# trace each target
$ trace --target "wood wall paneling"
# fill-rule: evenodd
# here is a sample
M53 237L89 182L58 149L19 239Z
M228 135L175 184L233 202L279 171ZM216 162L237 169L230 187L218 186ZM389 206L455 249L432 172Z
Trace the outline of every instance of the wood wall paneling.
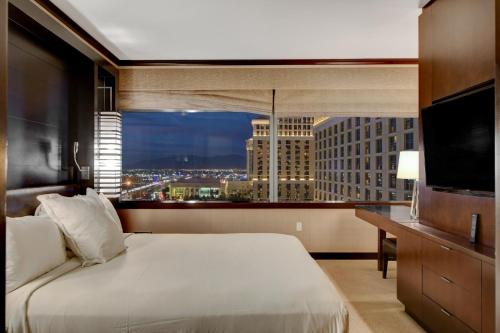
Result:
M435 2L423 11L431 10L431 25L433 38L432 55L433 68L432 73L432 99L435 100L460 91L483 82L493 79L495 75L495 10L495 0L440 0Z
M8 184L9 189L57 184L69 181L68 165L69 159L68 133L69 97L69 68L65 63L37 41L24 29L11 20L9 26L9 110L8 115L9 121L8 132L9 142L8 153L9 157Z
M420 108L430 105L432 101L466 89L494 78L494 46L495 30L494 0L438 0L424 8L419 20L419 102ZM434 191L425 185L424 145L420 134L420 181L419 210L422 223L465 238L469 237L472 213L480 214L478 242L483 245L495 247L495 202L494 198L477 197L466 195Z
M5 268L5 205L6 177L6 167L7 163L6 146L7 106L7 78L8 74L7 66L8 32L8 13L7 0L0 0L0 266ZM5 287L5 276L3 272L0 276L0 284L3 291ZM3 296L0 304L0 308L5 314L5 299ZM0 322L1 327L5 327L5 316L1 315Z
M9 8L9 75L10 79L8 116L9 120L8 132L9 142L8 152L9 158L8 189L73 183L79 181L78 174L74 172L73 151L73 141L80 141L79 158L80 165L87 165L91 167L91 176L89 181L81 182L87 186L93 186L94 90L94 63L36 22L11 4Z
M482 307L483 311L482 320L482 333L491 333L495 332L495 267L492 265L486 263L482 263Z
M421 238L408 232L400 231L398 235L398 244L397 248L398 266L397 291L397 297L405 306L405 311L418 318L421 318L422 314L421 293L422 295L422 267L421 244Z

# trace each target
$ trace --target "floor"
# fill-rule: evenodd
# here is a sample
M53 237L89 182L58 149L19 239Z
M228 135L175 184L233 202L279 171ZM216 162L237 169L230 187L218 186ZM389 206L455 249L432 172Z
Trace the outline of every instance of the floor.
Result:
M396 299L396 262L390 262L387 279L382 279L382 274L376 268L377 263L373 260L318 260L319 264L328 275L343 298L349 311L349 333L402 333L425 332L413 319L404 312L404 306Z

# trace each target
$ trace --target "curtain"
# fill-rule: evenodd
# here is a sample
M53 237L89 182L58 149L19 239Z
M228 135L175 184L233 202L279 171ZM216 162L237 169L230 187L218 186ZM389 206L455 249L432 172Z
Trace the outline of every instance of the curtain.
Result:
M369 117L418 117L418 95L416 90L394 89L372 89L356 90L349 89L345 90L276 90L275 107L277 115L306 116L322 117L325 116L345 116L350 117L354 116Z
M418 69L416 65L393 65L373 66L300 67L284 68L263 67L259 68L127 68L120 70L118 108L123 111L156 110L242 111L266 114L272 113L272 89L276 91L275 106L276 114L284 116L356 116L379 117L418 117Z
M270 114L272 110L272 90L177 90L173 91L165 90L152 90L150 91L121 91L119 97L119 109L123 111L132 110L168 110L172 111L179 110L222 111L240 111L265 114Z

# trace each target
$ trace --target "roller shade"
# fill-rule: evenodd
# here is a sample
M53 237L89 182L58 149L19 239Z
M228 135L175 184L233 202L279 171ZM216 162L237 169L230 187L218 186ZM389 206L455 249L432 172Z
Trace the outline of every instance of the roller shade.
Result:
M339 66L323 68L318 67L310 68L168 68L130 68L120 70L118 109L123 111L154 110L244 111L267 114L272 113L272 90L276 90L275 109L276 113L283 116L325 116L418 117L418 75L416 66Z
M304 116L312 116L316 117L329 116L344 116L349 117L353 116L372 117L418 117L418 95L416 90L394 89L378 89L348 90L276 90L275 108L277 115Z
M215 111L241 111L266 114L270 114L272 110L272 90L177 90L173 91L165 90L151 90L149 91L120 91L119 108L124 111L129 110L192 110Z

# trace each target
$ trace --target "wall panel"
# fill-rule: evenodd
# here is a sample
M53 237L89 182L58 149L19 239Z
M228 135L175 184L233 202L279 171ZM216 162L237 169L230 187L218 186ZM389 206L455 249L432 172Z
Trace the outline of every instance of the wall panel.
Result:
M355 217L353 209L212 209L118 209L125 231L132 232L175 233L245 233L249 232L262 233L280 233L294 235L300 239L309 252L377 252L377 229L369 224ZM301 222L303 226L303 231L296 231L296 222Z
M464 90L480 83L493 79L495 75L494 59L495 19L494 8L496 0L436 0L424 9L419 19L419 102L420 108L428 106L435 100ZM472 213L480 213L480 218L478 242L493 247L495 242L495 199L435 191L425 185L424 143L420 141L420 216L424 224L467 238L470 232L471 218Z

